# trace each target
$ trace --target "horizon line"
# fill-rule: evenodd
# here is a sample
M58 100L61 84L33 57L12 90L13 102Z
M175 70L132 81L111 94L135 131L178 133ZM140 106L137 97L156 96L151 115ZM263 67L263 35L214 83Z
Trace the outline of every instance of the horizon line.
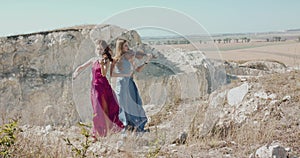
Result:
M54 32L58 32L70 30L80 30L84 28L82 27L90 27L98 25L96 24L84 24L82 25L77 25L64 27L51 29L47 30L32 32L16 34L8 35L1 35L0 38L6 38L4 37L11 38L19 36L28 36L38 34L42 34ZM207 32L212 36L227 35L237 35L242 34L240 35L247 34L253 34L272 33L277 33L296 32L300 32L300 27L298 28L289 29L281 30L277 30L263 31L259 31L253 32L255 31L243 32L217 32L211 33ZM162 37L160 38L167 37L180 37L177 35L169 35L165 34L167 35L154 35L150 36L146 35L147 36L143 36L139 35L143 38L148 38L155 37L155 38ZM184 36L200 36L207 35L209 34L187 34Z

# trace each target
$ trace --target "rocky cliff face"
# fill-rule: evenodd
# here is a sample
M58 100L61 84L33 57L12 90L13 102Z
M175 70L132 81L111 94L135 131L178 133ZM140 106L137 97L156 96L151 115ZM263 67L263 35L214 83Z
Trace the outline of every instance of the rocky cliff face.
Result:
M0 43L0 91L1 95L0 100L0 105L1 111L5 117L12 117L15 115L21 115L23 123L40 124L68 124L79 120L78 113L74 105L71 76L74 67L91 57L94 51L93 39L94 41L98 33L102 31L103 36L113 33L122 33L123 29L116 27L105 26L100 26L96 29L92 26L80 28L74 28L50 31L24 35L13 36L1 38ZM106 39L109 37L100 37Z
M103 39L110 43L113 49L116 38L121 36L129 40L130 45L136 49L142 49L147 53L153 53L157 58L147 66L146 70L136 76L138 86L145 104L152 104L156 105L171 104L179 100L184 99L198 98L214 89L219 85L224 83L224 71L203 57L201 52L191 52L187 53L178 51L160 53L157 51L142 43L140 37L136 31L127 31L116 26L104 25L92 26L76 27L37 33L4 37L0 39L0 104L0 108L3 114L3 118L10 118L16 115L20 115L22 119L22 123L26 123L39 125L50 124L54 125L59 124L68 125L80 120L87 121L91 116L91 109L89 97L90 87L90 70L84 71L78 79L73 82L71 78L73 70L79 65L83 63L93 56L95 47L93 42L97 39Z
M1 39L1 90L1 110L7 117L11 117L16 114L20 114L24 123L31 123L35 124L52 123L54 124L59 123L58 119L65 123L76 120L77 115L72 103L70 75L72 71L72 64L74 59L74 55L77 52L76 45L78 41L82 40L82 37L78 31L66 31L64 32L52 32L41 34L23 35L15 37L9 37Z

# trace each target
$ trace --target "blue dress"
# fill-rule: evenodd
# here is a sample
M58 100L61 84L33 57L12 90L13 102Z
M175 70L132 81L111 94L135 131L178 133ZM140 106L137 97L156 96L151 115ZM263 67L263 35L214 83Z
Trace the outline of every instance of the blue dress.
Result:
M117 77L116 80L116 85L115 90L116 94L120 107L120 111L119 118L123 123L126 126L131 126L135 128L139 132L143 132L144 130L145 124L146 124L148 120L146 116L145 111L142 106L142 101L140 96L136 85L132 77ZM120 60L116 65L115 69L115 73L122 74L130 74L132 70L132 66L130 62L126 59L123 56Z

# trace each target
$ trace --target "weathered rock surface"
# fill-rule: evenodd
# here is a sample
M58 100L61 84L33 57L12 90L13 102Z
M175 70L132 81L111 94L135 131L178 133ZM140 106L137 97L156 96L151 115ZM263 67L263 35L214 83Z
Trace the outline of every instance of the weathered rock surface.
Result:
M136 75L136 79L144 104L162 105L171 104L182 99L196 99L206 94L211 92L223 84L226 76L223 65L218 62L206 60L201 52L182 52L179 50L175 50L168 52L160 52L142 43L140 36L134 31L128 31L117 26L103 25L94 26L90 26L76 27L37 33L4 37L0 39L0 102L0 109L3 111L6 118L16 115L21 115L22 119L22 123L41 125L49 124L54 125L58 124L69 125L80 120L83 121L90 121L92 116L92 109L90 103L90 68L82 73L76 80L72 80L71 76L75 68L89 59L94 56L94 41L98 39L104 39L114 48L115 40L120 37L128 40L131 47L135 50L141 50L147 53L152 53L156 58L147 66L143 72Z
M72 81L71 76L75 67L83 63L93 56L95 47L93 42L97 39L104 39L108 41L121 35L130 38L133 43L141 42L138 34L134 31L124 32L125 30L116 26L104 25L95 26L77 27L37 33L4 37L0 39L0 108L6 118L10 118L16 115L21 115L22 123L26 123L39 125L50 124L54 125L58 124L69 125L80 120L78 113L81 109L75 107L90 107L90 105L78 105L86 102L84 100L89 104L89 96L85 96L85 93L81 93L83 90L89 92L90 84L82 81L90 82L89 73L87 77L77 81ZM87 87L79 90L79 85Z
M244 76L259 76L267 74L275 73L282 73L286 71L287 69L286 65L283 64L279 62L275 61L261 60L263 61L249 61L241 64L237 63L232 63L226 62L225 64L226 72L229 72L227 73L237 75Z
M270 144L267 144L261 147L255 151L256 152L249 157L251 158L274 158L272 157L281 158L288 158L288 152L281 144L277 142L274 142Z

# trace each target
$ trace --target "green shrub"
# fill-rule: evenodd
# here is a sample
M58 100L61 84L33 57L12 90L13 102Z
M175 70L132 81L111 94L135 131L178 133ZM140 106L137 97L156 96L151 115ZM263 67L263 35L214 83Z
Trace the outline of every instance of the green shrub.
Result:
M5 124L0 127L0 153L1 157L11 157L15 149L14 150L14 145L16 141L16 136L18 131L18 121L16 120L11 120L9 123Z
M89 132L89 128L92 128L90 127L92 126L81 123L78 123L78 124L81 128L81 136L82 134L85 138L85 141L81 143L80 142L80 147L78 147L71 142L69 138L63 138L63 139L66 143L66 145L71 146L72 150L72 152L75 152L75 155L79 157L87 157L87 153L88 149L91 145L92 141L89 140L89 139L91 136Z

